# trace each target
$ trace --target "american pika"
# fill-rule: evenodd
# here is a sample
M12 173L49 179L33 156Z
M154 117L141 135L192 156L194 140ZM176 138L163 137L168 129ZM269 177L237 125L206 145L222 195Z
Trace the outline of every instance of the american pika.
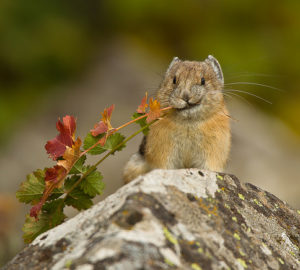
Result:
M168 114L151 126L148 135L144 137L140 146L139 152L133 155L125 166L123 176L126 184L138 176L156 168L167 169L194 168L205 169L215 171L222 171L226 163L229 154L231 141L229 117L224 101L223 93L222 93L224 82L223 74L219 63L213 56L209 55L204 61L183 61L176 57L172 61L167 70L164 78L157 92L156 96L162 107L172 107Z

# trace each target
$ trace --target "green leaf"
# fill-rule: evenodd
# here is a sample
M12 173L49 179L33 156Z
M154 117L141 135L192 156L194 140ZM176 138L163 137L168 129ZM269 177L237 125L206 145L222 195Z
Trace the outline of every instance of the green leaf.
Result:
M28 215L26 217L25 223L22 229L24 233L23 238L25 243L29 243L33 241L37 236L46 231L62 223L66 217L63 212L64 204L63 198L53 201L44 204L41 214L38 216L38 220Z
M68 196L65 201L66 205L72 206L78 210L87 209L93 205L93 203L91 199L91 196L85 193L81 187L81 184L80 186L75 188ZM75 183L80 179L80 175L73 175L72 177L68 177L65 182L64 187L66 191L70 190ZM86 181L86 178L85 180L82 181Z
M113 134L107 138L106 145L105 143L104 148L110 151L120 144L125 138L125 136L124 136L119 133L115 133ZM125 144L123 144L114 151L121 151L125 146Z
M106 142L104 146L98 145L89 151L88 152L89 154L96 155L104 153L106 151L110 151L119 144L125 139L125 137L119 133L114 133L108 137ZM84 149L86 150L88 149L100 140L104 135L105 134L101 134L95 137L90 133L86 136L86 137L84 141ZM124 144L117 149L115 150L118 151L122 150L125 146Z
M54 219L55 218L57 213L60 213L56 211L58 210L62 210L64 206L64 200L62 199L59 199L55 200L48 202L45 203L42 208L42 212L48 213L49 214L53 214Z
M80 187L84 192L85 193L93 197L97 195L98 194L100 195L102 192L104 188L104 184L102 181L103 177L99 171L93 171L80 183Z
M64 184L64 188L66 192L71 189L74 184L80 179L80 176L78 175L73 175L72 177L68 177L65 181Z
M26 215L26 219L22 229L24 233L23 236L24 242L27 243L31 243L36 237L49 229L50 229L49 224L48 216L44 214L41 214L39 218L40 219L36 221L34 217L30 217L29 215Z
M146 121L146 117L144 118L143 118L135 122L136 123L140 125L141 127L142 128L146 126L147 125L148 125ZM140 113L135 112L131 118L134 120L135 119L143 115L145 115ZM149 131L149 128L150 127L146 128L142 131L144 135L147 135Z
M55 188L52 192L50 196L48 197L47 201L54 200L58 198L64 194L64 190L60 188Z
M101 134L95 137L90 133L88 133L84 141L84 145L83 146L85 150L89 149L91 147L99 141L105 134ZM100 146L102 145L98 145L91 150L87 152L92 155L98 155L106 151L107 150Z
M86 155L83 155L83 156L79 158L79 159L74 165L70 171L69 174L77 174L84 173L85 171L85 167L83 166L86 160Z
M75 188L68 196L65 201L66 204L70 206L72 206L78 210L81 210L90 208L93 204L93 203L90 196L89 195L84 193L80 188Z
M17 199L21 202L34 204L38 203L43 194L43 193L45 186L45 179L44 181L45 175L45 170L38 170L34 172L28 175L27 174L27 179L23 182L21 184L19 189L16 194Z

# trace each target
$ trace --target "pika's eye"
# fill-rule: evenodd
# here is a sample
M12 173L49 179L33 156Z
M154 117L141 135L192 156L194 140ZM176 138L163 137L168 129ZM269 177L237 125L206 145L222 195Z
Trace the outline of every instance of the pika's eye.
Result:
M176 81L176 76L174 76L173 80L173 84L176 84L177 80Z
M201 85L205 85L205 78L203 76L201 79Z

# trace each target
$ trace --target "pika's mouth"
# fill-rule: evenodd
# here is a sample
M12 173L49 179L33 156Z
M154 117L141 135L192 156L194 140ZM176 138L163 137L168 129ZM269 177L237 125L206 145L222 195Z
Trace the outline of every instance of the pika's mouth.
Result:
M202 102L203 98L202 96L199 101L195 103L189 103L187 102L185 107L181 108L175 108L179 111L182 111L189 110L196 107L200 106Z

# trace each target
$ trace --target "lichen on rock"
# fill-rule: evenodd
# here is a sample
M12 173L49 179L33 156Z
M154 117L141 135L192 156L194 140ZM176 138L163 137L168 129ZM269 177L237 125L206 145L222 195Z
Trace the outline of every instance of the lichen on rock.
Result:
M80 214L57 227L41 235L4 267L5 270L12 269L117 269L219 269L300 269L300 214L272 194L250 184L242 184L235 176L194 169L183 169L181 170L156 170L133 181L90 209Z

